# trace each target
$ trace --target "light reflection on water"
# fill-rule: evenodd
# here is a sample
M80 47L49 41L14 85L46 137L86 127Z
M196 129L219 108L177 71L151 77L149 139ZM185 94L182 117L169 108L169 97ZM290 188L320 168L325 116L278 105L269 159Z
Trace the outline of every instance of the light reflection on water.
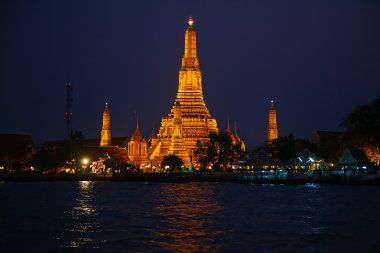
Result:
M378 214L380 207L380 186L345 186L323 185L319 187L291 186L271 186L235 184L204 183L177 184L129 182L114 183L106 182L62 182L40 183L16 183L6 182L0 186L0 218L0 247L0 252L64 252L75 250L82 252L239 252L378 252L378 236L380 232L380 221Z
M66 230L68 238L67 242L64 247L75 248L82 247L91 245L92 248L97 248L97 242L94 241L92 234L101 232L101 228L98 222L98 217L99 213L97 209L95 196L96 196L94 188L94 182L88 181L78 181L78 191L74 199L74 204L71 210L67 213L69 217L67 217Z
M159 191L154 197L155 208L154 212L161 219L157 226L145 229L150 233L150 239L143 242L147 247L157 248L161 251L170 252L217 252L220 246L216 241L220 240L223 236L224 231L215 224L215 220L223 208L216 200L214 190L215 184L205 184L203 185L190 183L188 184L162 184Z

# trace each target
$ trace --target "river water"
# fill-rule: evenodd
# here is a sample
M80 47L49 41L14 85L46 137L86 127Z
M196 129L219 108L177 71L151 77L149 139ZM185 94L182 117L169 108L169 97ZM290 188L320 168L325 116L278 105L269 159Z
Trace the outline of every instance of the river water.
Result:
M110 182L82 182L0 183L0 252L380 252L380 186L296 185L262 185L219 183L178 183Z

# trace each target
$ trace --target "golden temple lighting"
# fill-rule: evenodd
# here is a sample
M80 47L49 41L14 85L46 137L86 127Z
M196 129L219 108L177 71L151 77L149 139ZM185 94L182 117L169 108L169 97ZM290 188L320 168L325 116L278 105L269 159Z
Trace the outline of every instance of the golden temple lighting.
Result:
M101 139L100 146L111 146L112 144L111 140L111 136L110 117L110 112L108 107L108 103L105 103L105 107L103 113L103 122L101 134Z
M167 117L162 118L160 128L156 137L152 139L151 144L148 151L149 155L149 159L154 165L159 166L163 157L171 154L176 155L181 158L186 166L190 165L190 160L196 147L197 141L206 142L209 140L209 133L218 131L216 119L211 116L207 108L203 97L202 82L202 77L199 65L199 60L197 55L196 32L193 26L193 19L190 17L188 21L189 26L186 30L185 35L185 48L180 71L179 72L179 81L177 94L173 105Z
M273 100L271 100L271 103L269 111L268 130L268 137L267 141L268 145L272 144L272 142L273 140L278 138L278 132L276 116L276 111Z

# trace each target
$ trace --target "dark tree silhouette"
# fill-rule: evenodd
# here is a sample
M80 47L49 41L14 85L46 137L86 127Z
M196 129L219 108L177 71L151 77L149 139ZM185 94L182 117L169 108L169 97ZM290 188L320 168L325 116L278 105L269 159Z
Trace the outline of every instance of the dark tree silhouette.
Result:
M198 163L202 165L202 169L205 169L208 165L212 165L213 171L219 171L223 169L227 169L235 161L243 156L245 154L241 148L241 143L233 143L231 138L228 134L224 132L220 132L216 133L209 133L209 141L205 143L197 142L197 148L194 153Z
M348 114L344 120L341 125L346 128L345 140L347 145L361 147L365 149L367 154L372 161L376 164L380 164L380 99L377 99L366 105L359 106L352 112Z
M182 159L175 155L167 155L165 156L164 156L162 161L161 164L162 167L169 166L169 171L173 172L176 171L181 171L181 166L185 163L183 163Z
M280 137L274 140L273 139L272 146L271 145L273 156L279 159L284 163L288 163L289 162L291 158L295 158L296 157L303 152L306 148L310 150L311 151L315 151L316 149L315 145L314 145L307 140L301 139L296 139L293 134L289 134L289 135L284 137Z

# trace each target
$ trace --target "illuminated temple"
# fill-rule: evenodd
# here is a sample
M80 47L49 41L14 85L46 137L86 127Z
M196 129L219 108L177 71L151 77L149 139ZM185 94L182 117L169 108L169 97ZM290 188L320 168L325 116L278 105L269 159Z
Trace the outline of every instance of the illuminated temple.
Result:
M191 158L196 147L197 141L205 142L209 140L209 133L218 131L216 119L211 116L206 106L203 95L202 86L202 77L199 65L199 60L197 55L196 32L193 26L193 21L191 16L188 21L188 27L185 33L185 48L181 68L179 72L179 78L178 91L173 105L167 117L162 118L160 127L157 135L153 137L148 151L149 155L149 159L154 166L159 166L163 157L172 154L181 158L186 166L191 162Z
M270 106L268 116L268 135L267 144L270 145L272 144L273 140L277 139L278 137L278 132L276 114L276 110L274 105L274 101L272 99Z

